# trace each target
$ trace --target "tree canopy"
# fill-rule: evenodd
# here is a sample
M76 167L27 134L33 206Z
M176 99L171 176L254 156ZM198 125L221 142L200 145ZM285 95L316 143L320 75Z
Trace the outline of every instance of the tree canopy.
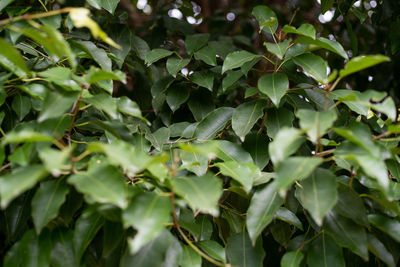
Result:
M400 164L398 102L400 52L400 5L395 1L362 0L342 1L266 1L108 0L39 1L3 0L0 6L0 266L183 266L386 266L398 266L400 258Z

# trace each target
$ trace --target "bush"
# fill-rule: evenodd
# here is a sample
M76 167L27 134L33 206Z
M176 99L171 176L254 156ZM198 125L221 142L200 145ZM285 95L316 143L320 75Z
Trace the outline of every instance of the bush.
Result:
M399 83L387 72L385 87L377 91L365 87L365 77L385 77L385 70L395 69L390 59L398 55L398 37L393 31L385 42L384 54L359 54L358 38L352 29L355 19L371 21L386 4L374 2L378 6L372 14L352 6L322 0L322 13L335 8L335 19L342 15L348 37L345 48L329 32L328 24L311 25L295 18L306 14L304 10L290 11L259 5L228 7L228 15L221 8L208 17L201 13L199 4L187 1L155 1L142 5L145 1L136 2L138 9L127 0L92 1L45 1L26 6L26 1L2 1L0 6L0 131L2 135L0 151L1 176L0 181L0 251L4 266L264 266L325 266L398 265L400 251L400 231L398 134L400 130L392 85Z

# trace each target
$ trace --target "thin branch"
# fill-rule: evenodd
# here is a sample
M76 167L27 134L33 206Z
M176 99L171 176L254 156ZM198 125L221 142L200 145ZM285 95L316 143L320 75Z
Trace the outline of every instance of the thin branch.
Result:
M336 150L335 149L334 147L333 149L331 149L324 151L316 153L315 154L314 156L317 157L324 156L332 153Z

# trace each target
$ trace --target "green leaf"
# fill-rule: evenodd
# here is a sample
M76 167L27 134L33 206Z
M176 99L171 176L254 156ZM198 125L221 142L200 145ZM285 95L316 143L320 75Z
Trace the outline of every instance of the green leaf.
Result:
M132 47L132 37L133 37L129 27L127 25L122 27L121 26L120 24L113 24L109 32L110 36L110 38L114 40L114 41L122 47L119 49L114 46L110 47L110 52L118 59L117 64L120 69L121 69L124 62Z
M273 163L276 164L282 161L289 156L297 151L297 150L304 141L304 137L301 137L301 133L298 129L294 128L287 128L285 127L280 130L275 137L274 141L270 143L269 148L269 154Z
M37 165L29 165L29 166L16 169L12 172L8 174L4 175L0 178L0 188L1 206L3 209L15 198L27 190L31 188L39 181L47 175L47 172L43 166Z
M199 88L199 90L192 91L191 94L188 104L189 108L193 115L196 121L200 121L205 118L204 117L215 109L214 101L212 93L210 91Z
M49 266L50 262L50 253L52 249L52 242L49 231L37 237L35 233L32 229L25 232L21 239L16 243L13 246L8 252L5 258L3 266L7 267L20 266L30 266L34 267Z
M124 182L124 178L118 168L100 162L97 166L93 166L86 172L82 172L73 175L68 178L68 183L72 184L79 192L89 195L94 201L101 203L112 204L125 209L127 205L127 195Z
M274 11L268 7L263 5L259 5L259 6L254 7L252 11L252 15L255 17L258 22L260 26L260 32L265 28L266 28L265 32L272 34L276 31L278 25L277 21L277 17Z
M368 247L369 251L373 253L375 256L379 258L384 262L390 267L394 267L396 266L395 261L391 252L387 250L387 249L383 243L377 238L373 235L368 233L367 237L368 241Z
M144 40L139 37L135 35L133 35L131 41L131 45L133 50L140 59L145 60L148 52L150 51L150 49L148 45Z
M197 72L190 76L190 80L194 83L198 85L208 89L212 92L213 90L214 79L214 75L212 72L205 70Z
M303 226L301 222L295 214L286 208L284 207L280 207L276 212L275 214L276 218L293 225L297 227L298 229L303 230Z
M91 104L96 108L107 113L112 119L116 119L118 117L117 108L117 103L115 98L113 98L109 95L104 93L100 93L83 99L88 103Z
M238 137L239 136L243 140L253 127L256 122L264 115L263 110L266 106L266 101L260 100L256 101L248 102L243 103L234 109L232 117L232 128Z
M296 28L292 26L286 25L283 27L283 31L287 33L291 33L305 36L315 39L316 33L316 31L313 25L309 24L303 24L298 28L296 30Z
M34 197L32 200L32 216L36 231L37 234L39 234L49 221L57 216L59 209L64 202L69 189L65 183L65 179L59 179L55 180L51 180L40 184L40 188L36 192Z
M144 193L133 198L128 207L123 212L122 218L125 227L132 226L138 231L133 239L128 240L130 251L133 254L139 251L142 247L150 242L160 235L164 228L164 224L170 221L172 206L170 200L170 198L161 196L154 193Z
M245 63L250 61L260 56L243 50L240 51L236 51L229 54L227 56L224 61L222 69L222 74L229 70L240 67Z
M324 111L319 112L317 111L305 109L301 109L296 112L296 117L300 118L300 125L303 130L305 130L313 143L317 143L318 139L324 135L326 130L330 128L333 124L337 118L336 112L334 110Z
M234 109L229 107L222 107L217 109L216 109L208 114L201 121L197 126L194 135L197 139L204 140L209 140L214 138L217 133L224 129L226 123L231 120L232 114Z
M280 103L281 98L284 96L289 88L289 82L287 76L283 73L274 73L270 74L264 74L258 81L258 87L260 91L268 96L274 104L274 105L278 107Z
M235 161L225 161L227 162L216 163L215 166L217 166L220 170L222 174L231 177L238 182L243 185L245 191L248 192L251 190L253 183L254 178L259 175L260 171L258 167L256 165L248 163L239 163Z
M92 66L91 66L85 77L86 81L91 84L104 80L115 80L120 81L124 83L126 82L126 77L125 73L122 72L117 70L113 71L108 71Z
M227 89L234 85L243 75L243 73L241 70L237 70L235 71L229 71L222 81L222 92L224 93L228 91Z
M107 56L107 53L103 50L105 49L98 48L93 42L87 41L74 41L78 46L90 56L103 70L108 71L112 71L112 63L111 59Z
M130 116L139 118L143 119L142 114L140 108L136 102L134 101L133 101L126 96L123 96L117 99L117 108L120 112Z
M145 169L148 165L151 159L144 151L138 149L132 145L128 143L121 140L114 140L111 144L99 143L91 143L87 148L88 151L95 152L101 152L105 153L110 163L115 165L119 165L123 167L131 176Z
M254 163L250 154L246 151L240 145L230 142L226 140L217 140L212 142L217 145L216 146L216 151L214 151L217 157L225 161L236 161L239 163Z
M368 226L367 212L363 200L359 196L357 192L349 186L345 185L341 183L338 183L338 201L334 209L338 213L343 216L351 219L355 222L359 224L364 226Z
M360 56L353 58L346 64L344 69L340 70L340 77L342 78L351 74L362 70L376 65L385 62L390 61L390 58L387 57L382 55L369 55L365 56Z
M180 262L180 266L185 267L201 267L202 261L202 259L200 255L189 246L187 245L185 245L181 248L183 248L181 257Z
M369 214L368 217L368 221L377 228L390 236L395 240L400 243L400 223L399 221L395 219L391 219L385 216L377 214Z
M104 223L104 218L96 212L92 210L85 210L78 220L77 220L73 234L73 246L75 253L76 261L79 262L86 249L98 232Z
M51 173L53 176L58 177L61 173L61 169L66 168L64 167L65 162L71 154L71 147L63 149L62 151L48 147L45 147L39 151L39 156L43 163L47 171Z
M265 124L268 136L274 140L278 132L282 129L286 127L290 128L294 119L294 115L293 112L285 108L282 108L276 109L277 108L267 109L267 117L265 121Z
M46 78L46 80L54 83L60 86L69 91L80 91L81 87L72 79L72 74L71 69L59 66L59 67L50 68L46 70L39 73L37 74L42 77Z
M321 0L321 13L323 14L328 11L333 7L334 1L335 0Z
M312 77L317 81L321 83L325 83L327 79L327 63L320 57L310 53L308 53L293 58L293 61Z
M316 238L311 244L307 252L307 264L311 267L318 267L322 266L327 267L346 267L345 262L343 257L342 250L332 239L323 232Z
M277 188L277 183L273 182L256 191L253 196L251 200L250 205L247 212L246 221L246 225L251 239L254 245L258 237L264 229L273 219L275 213L283 203L283 199L279 196Z
M294 251L286 252L283 256L281 260L281 267L295 267L302 266L300 265L304 257L303 253L302 253L298 250L296 251Z
M174 77L176 77L177 73L182 70L185 66L189 64L190 60L191 59L186 59L175 57L169 57L166 64L167 71Z
M210 173L208 173L199 177L195 176L187 177L180 177L176 178L171 181L175 192L186 200L190 207L194 210L199 210L202 212L208 213L214 216L218 216L219 212L218 201L222 193L222 181Z
M269 156L268 149L269 139L266 135L262 134L255 133L251 133L246 136L245 142L243 144L243 148L248 152L249 152L254 162L259 168L261 171L268 164L269 160Z
M305 180L301 183L302 187L297 189L300 191L300 198L302 206L307 209L310 213L312 217L319 226L321 226L323 221L324 216L333 208L336 203L338 199L336 178L334 174L328 170L320 168L317 168L311 175L310 177Z
M284 56L286 52L289 47L291 41L289 40L285 40L279 43L272 43L264 42L264 46L266 46L267 50L276 56L280 59L282 59Z
M11 106L16 113L18 117L18 118L21 122L25 116L30 112L31 106L31 102L29 97L21 95L22 94L17 94L13 99Z
M103 8L109 12L109 13L114 14L114 12L117 6L120 1L121 0L91 0L87 2L94 7L97 8L97 6L101 6L99 7Z
M263 261L265 256L265 252L262 245L262 239L258 239L257 242L253 241L253 245L246 231L231 235L227 241L226 250L226 254L228 262L233 266L242 267L246 267L250 266L255 267L263 267Z
M322 159L315 157L291 157L279 163L276 169L277 180L278 190L286 190L294 181L298 180L302 180L306 178L313 172L316 167L322 163Z
M43 106L38 118L38 122L42 122L48 119L55 118L59 117L67 111L79 97L79 92L57 92L55 91L51 92L49 90L43 103Z
M17 50L3 39L0 38L0 47L2 48L0 52L0 64L5 68L12 72L18 76L24 78L30 75L30 71L27 66L25 61Z
M172 111L174 112L179 109L179 107L183 104L189 99L190 94L190 90L191 89L186 86L181 85L177 84L179 85L173 85L167 89L167 91L166 100Z
M134 254L130 254L127 248L122 258L119 266L124 267L138 266L143 267L166 266L177 266L178 262L174 262L175 255L171 255L170 249L175 247L178 242L174 236L168 230L164 230L157 238L149 243L141 249L138 253Z
M76 259L75 254L73 247L73 235L74 231L70 230L71 231L67 231L59 227L54 230L52 234L53 244L52 243L53 249L51 252L51 265L55 267L71 267L80 266Z
M150 141L154 147L155 148L160 151L162 151L162 146L163 148L164 143L168 142L170 135L169 128L163 127L162 127L153 133L146 133L146 139Z
M17 132L13 131L9 132L6 136L2 141L3 146L7 144L15 143L32 142L52 142L53 138L47 135L44 135L40 133L34 131L30 129L24 129L22 130Z
M210 37L210 34L206 33L201 33L203 34L198 34L190 35L186 36L185 43L186 50L188 55L192 54L205 45L208 41Z
M15 1L13 0L3 0L5 1L1 1L0 4L0 11L2 11L2 10L13 2Z
M194 56L196 60L201 60L205 63L212 66L216 66L217 65L216 58L217 51L212 47L210 46L206 46L199 50L200 51L195 52Z
M341 216L331 211L326 215L324 225L325 230L331 237L335 239L336 243L343 247L349 248L349 249L362 258L367 261L368 260L367 237L364 228L356 224L351 220Z
M146 65L148 65L148 66L161 59L169 56L174 53L173 52L165 49L158 48L152 50L147 53L145 60Z
M225 250L220 244L215 241L211 240L204 240L197 243L197 245L205 252L212 257L222 262L226 262Z
M312 38L305 36L303 36L296 39L295 42L296 43L313 45L318 47L323 48L337 54L347 60L348 56L346 52L342 46L336 41L331 40L323 37Z

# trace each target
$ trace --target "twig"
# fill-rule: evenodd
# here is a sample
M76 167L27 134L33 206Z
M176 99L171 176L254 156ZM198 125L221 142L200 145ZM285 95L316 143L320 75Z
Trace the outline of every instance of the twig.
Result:
M47 58L47 59L52 61L52 59L47 55L40 51L36 49L31 46L21 42L20 45L24 46L30 49L31 49L43 57Z
M313 156L317 157L324 156L334 152L335 150L335 148L327 150L321 152L315 153L315 155Z
M66 13L70 12L73 8L69 7L61 9L60 9L47 12L43 13L33 14L26 14L19 16L14 17L5 19L4 20L0 20L0 26L3 26L9 23L10 23L22 20L29 20L46 17L64 13Z
M209 256L202 251L190 241L190 240L185 234L180 227L178 221L175 211L175 196L174 192L171 192L172 213L173 218L173 222L174 226L178 231L181 236L190 247L202 257L211 263L217 266L226 266L225 264L214 259Z
M388 131L386 132L385 132L379 135L375 136L373 136L374 140L378 140L391 134L392 133Z
M11 162L8 163L4 165L0 168L0 171L2 171L10 167L11 166Z

